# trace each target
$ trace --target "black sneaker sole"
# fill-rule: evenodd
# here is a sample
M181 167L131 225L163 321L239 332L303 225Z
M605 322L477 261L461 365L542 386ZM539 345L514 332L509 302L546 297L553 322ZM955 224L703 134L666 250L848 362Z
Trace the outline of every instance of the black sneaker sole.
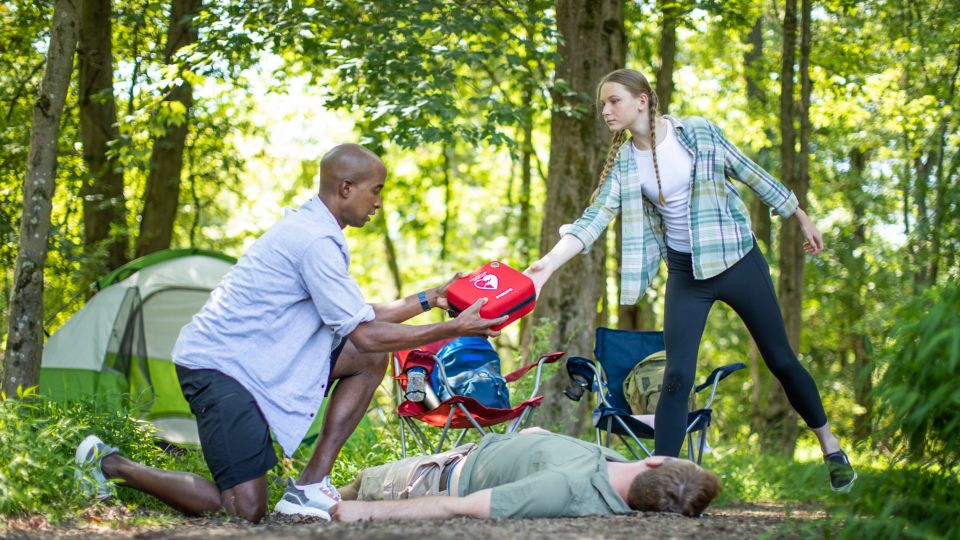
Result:
M831 482L831 487L832 491L840 493L847 493L851 490L853 485L858 478L857 472L853 471L853 476L848 483L839 487L835 487Z

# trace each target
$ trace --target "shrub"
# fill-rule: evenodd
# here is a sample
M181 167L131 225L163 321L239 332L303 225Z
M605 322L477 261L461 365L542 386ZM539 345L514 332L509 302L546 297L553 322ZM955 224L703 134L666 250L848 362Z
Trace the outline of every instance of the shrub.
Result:
M899 313L899 322L893 330L894 341L887 354L879 358L878 370L885 370L875 389L875 396L878 400L878 418L888 425L878 434L893 441L895 448L906 454L916 464L935 464L946 470L954 469L960 459L960 387L957 383L957 374L960 369L960 286L952 283L945 286L928 289L924 294L909 302Z
M960 484L955 476L921 467L911 466L888 469L881 474L858 481L857 493L842 505L838 504L831 513L837 529L837 537L858 540L862 538L880 539L917 538L960 538Z

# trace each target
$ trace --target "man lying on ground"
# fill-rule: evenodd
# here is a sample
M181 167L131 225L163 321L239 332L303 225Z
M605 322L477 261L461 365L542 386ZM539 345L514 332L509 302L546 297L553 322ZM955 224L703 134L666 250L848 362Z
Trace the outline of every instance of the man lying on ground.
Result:
M340 490L343 501L333 508L332 517L340 521L396 519L443 519L461 516L483 518L565 517L626 514L634 510L682 513L687 516L699 516L720 491L720 481L714 473L685 460L657 456L638 461L629 461L612 450L538 428L531 428L515 434L488 434L477 444L468 444L444 453L410 458L363 470L355 481Z

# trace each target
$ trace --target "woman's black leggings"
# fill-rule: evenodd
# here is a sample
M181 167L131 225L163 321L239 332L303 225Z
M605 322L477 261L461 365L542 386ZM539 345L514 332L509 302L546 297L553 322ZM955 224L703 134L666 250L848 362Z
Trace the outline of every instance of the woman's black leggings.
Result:
M782 317L767 264L759 248L755 245L745 257L717 276L702 281L693 278L691 254L668 250L668 276L666 288L664 332L667 359L661 395L656 409L655 426L655 454L677 457L684 439L688 412L688 400L694 381L699 346L709 311L716 300L724 301L739 315L752 335L767 366L781 383L792 406L812 429L826 425L826 416L816 384L810 374L799 362L788 341Z

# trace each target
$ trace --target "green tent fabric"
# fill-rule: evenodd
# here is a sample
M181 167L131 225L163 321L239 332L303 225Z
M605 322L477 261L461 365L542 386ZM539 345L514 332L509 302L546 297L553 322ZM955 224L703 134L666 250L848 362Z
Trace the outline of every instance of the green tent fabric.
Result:
M182 395L170 354L180 330L205 303L210 293L236 261L232 257L208 250L183 249L161 251L130 262L99 280L95 286L100 290L88 302L48 339L45 345L41 369L40 392L53 399L65 400L91 396L108 406L130 405L143 412L143 417L155 425L160 437L172 443L199 444L195 422Z

